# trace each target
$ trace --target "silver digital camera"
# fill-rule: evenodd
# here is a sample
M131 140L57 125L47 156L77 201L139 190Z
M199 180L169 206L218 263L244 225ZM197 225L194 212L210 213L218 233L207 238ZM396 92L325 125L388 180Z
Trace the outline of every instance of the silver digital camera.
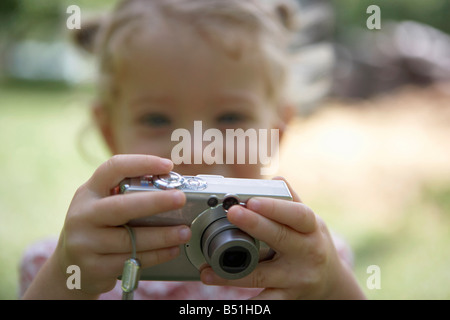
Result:
M128 225L132 227L147 226L162 226L185 225L190 226L192 234L190 241L180 246L181 252L177 258L162 264L143 269L140 276L140 280L172 280L177 281L200 280L200 269L206 265L210 265L216 274L226 279L239 279L251 273L259 262L271 258L274 253L264 242L255 239L229 222L227 218L227 210L234 205L244 205L252 197L267 197L288 200L293 200L285 182L280 180L240 179L211 175L183 176L174 172L168 174L125 179L120 185L120 193L151 191L158 191L175 188L183 191L186 196L186 204L182 208L130 221Z

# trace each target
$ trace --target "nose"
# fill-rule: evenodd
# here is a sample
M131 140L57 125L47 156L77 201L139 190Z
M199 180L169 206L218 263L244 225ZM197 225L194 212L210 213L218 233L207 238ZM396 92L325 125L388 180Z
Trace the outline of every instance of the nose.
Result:
M174 162L175 163L180 165L180 170L184 170L183 164L189 164L189 170L208 172L217 170L214 165L212 169L210 165L221 164L225 162L224 155L224 149L225 145L224 138L221 131L210 127L202 121L194 121L194 128L181 128L172 135L174 143L172 149L171 157Z

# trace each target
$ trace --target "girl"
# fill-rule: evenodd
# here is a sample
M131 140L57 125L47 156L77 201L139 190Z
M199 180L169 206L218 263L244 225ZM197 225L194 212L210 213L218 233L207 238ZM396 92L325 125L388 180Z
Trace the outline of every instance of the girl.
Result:
M192 129L194 121L202 121L203 130L214 129L224 132L228 129L278 129L280 138L293 112L285 89L288 85L288 30L292 25L291 4L286 1L278 5L276 1L238 0L127 0L119 3L112 15L79 39L99 57L100 77L99 95L93 109L95 120L109 148L114 156L98 168L87 182L78 189L68 210L64 226L57 244L24 294L24 298L58 298L73 299L120 298L120 292L116 283L124 262L130 256L131 244L127 230L121 226L130 220L182 207L186 200L183 192L175 190L156 193L142 193L111 196L110 192L123 178L151 174L163 174L173 170L181 174L215 174L238 178L261 178L261 164L180 164L175 167L170 159L174 145L170 136L178 128ZM227 216L231 223L272 247L277 252L272 260L262 263L250 275L238 280L226 280L215 275L211 268L202 269L201 282L141 282L134 297L156 299L256 298L277 299L356 299L364 297L352 273L348 262L333 240L324 222L291 190L294 202L264 198L249 199L246 207L232 206ZM143 268L169 261L179 254L179 245L187 242L192 234L188 226L135 228L138 256ZM81 270L81 289L68 290L66 268L76 264ZM27 261L36 261L31 253Z

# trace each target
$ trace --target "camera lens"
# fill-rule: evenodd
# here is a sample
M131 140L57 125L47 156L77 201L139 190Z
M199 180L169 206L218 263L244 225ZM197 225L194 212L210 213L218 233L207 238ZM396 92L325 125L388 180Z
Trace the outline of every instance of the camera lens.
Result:
M221 267L222 265L222 269L230 273L236 273L244 271L249 265L251 256L249 251L242 247L235 246L224 251L221 255L219 261Z
M247 275L253 271L259 260L259 251L255 239L232 224L225 218L221 218L210 224L205 230L202 237L202 252L207 262L212 268L216 274L226 279L238 279Z

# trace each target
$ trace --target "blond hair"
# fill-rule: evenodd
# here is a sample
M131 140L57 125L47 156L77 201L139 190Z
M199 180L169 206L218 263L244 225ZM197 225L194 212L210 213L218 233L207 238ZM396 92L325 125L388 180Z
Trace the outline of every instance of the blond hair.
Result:
M211 45L219 47L231 59L240 59L245 53L260 54L263 58L261 69L266 79L269 94L275 99L283 99L283 87L286 81L289 68L287 63L289 52L288 48L290 32L295 26L295 3L288 0L124 0L119 2L112 14L101 22L92 24L82 32L77 37L78 41L83 47L97 55L99 59L100 83L100 98L105 102L110 100L112 94L117 91L117 70L123 51L127 50L129 42L133 41L133 35L142 28L151 32L158 32L169 18L185 24Z

